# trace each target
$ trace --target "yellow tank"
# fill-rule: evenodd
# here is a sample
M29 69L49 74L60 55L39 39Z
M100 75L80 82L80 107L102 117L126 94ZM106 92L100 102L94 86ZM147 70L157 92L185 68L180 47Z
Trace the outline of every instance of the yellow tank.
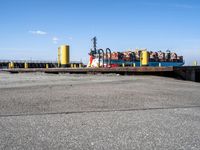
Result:
M69 53L70 49L69 45L62 45L61 47L60 45L61 55L61 65L62 67L66 67L67 65L68 63L69 65L70 59L70 51Z
M141 66L148 66L149 62L149 52L146 50L144 50L141 52L140 59Z

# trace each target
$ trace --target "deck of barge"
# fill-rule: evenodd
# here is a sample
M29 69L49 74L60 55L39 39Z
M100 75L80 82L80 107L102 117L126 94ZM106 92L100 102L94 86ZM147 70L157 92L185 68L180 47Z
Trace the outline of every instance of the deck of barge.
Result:
M8 72L13 73L26 73L35 72L54 73L61 73L80 74L95 74L100 73L104 74L109 73L113 73L125 75L138 74L149 75L147 74L155 75L168 76L180 78L180 79L193 81L200 82L200 66L186 66L182 67L127 67L107 68L31 68L25 69L21 68L5 69L1 69L0 71Z

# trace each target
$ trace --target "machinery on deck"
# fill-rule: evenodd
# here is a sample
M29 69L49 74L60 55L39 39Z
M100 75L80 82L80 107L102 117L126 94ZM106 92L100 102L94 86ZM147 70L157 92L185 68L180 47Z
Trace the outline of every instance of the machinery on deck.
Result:
M120 52L112 52L108 47L105 51L102 49L97 49L97 39L95 36L92 40L93 44L93 48L91 49L89 54L90 58L90 60L87 66L88 67L111 67L130 66L138 67L141 66L149 66L153 67L160 66L168 67L173 66L183 66L184 64L183 56L179 56L175 53L168 50L165 53L161 51L155 52L151 51L147 51L147 49L140 50L142 49L131 50Z

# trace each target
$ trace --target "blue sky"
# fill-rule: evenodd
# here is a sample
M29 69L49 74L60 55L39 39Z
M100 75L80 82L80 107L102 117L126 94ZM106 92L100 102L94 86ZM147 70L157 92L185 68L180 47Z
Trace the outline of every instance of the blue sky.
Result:
M155 51L162 50L164 51L168 49L172 50L183 56L187 63L190 64L196 59L200 63L200 0L0 0L0 59L21 59L44 60L57 60L57 47L62 44L69 44L71 47L71 60L82 60L87 63L88 57L88 53L91 46L91 38L96 35L98 39L98 48L105 48L109 47L113 51L121 51L129 49L144 48Z

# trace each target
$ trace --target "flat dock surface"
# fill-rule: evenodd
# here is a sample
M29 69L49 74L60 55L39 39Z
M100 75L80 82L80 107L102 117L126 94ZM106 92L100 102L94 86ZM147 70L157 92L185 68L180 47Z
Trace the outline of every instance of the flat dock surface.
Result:
M178 80L169 78L150 76L122 76L114 74L106 75L80 75L58 74L31 73L27 74L18 74L0 73L0 149L98 149L200 149L200 84L198 83Z
M25 69L21 68L9 69L2 69L2 71L3 71L14 73L18 73L35 72L39 72L56 73L127 73L148 72L171 72L173 71L173 67L117 67L115 68L47 68L49 69L41 68L31 68Z

